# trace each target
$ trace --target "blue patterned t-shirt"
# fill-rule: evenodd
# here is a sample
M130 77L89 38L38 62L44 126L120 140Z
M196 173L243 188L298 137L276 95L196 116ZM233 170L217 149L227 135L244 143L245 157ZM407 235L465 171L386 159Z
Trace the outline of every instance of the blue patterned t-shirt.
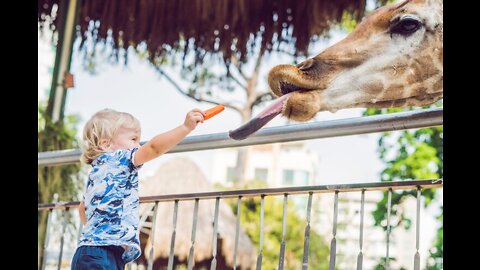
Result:
M138 171L141 166L136 167L133 163L134 154L138 148L131 149L123 149L112 152L102 154L91 163L92 169L89 175L84 197L85 211L87 222L84 227L79 242L79 246L104 246L108 245L123 246L125 250L121 258L127 263L134 260L139 257L141 253L139 239L139 218Z

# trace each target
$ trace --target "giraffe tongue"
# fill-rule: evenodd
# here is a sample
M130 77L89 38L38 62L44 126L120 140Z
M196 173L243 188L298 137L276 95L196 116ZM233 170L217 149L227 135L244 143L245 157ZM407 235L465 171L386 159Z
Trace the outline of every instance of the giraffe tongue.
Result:
M234 130L229 131L229 137L235 140L241 140L245 139L257 131L265 125L271 120L275 117L282 112L285 102L291 93L289 93L280 97L271 104L256 116L246 123L238 128Z

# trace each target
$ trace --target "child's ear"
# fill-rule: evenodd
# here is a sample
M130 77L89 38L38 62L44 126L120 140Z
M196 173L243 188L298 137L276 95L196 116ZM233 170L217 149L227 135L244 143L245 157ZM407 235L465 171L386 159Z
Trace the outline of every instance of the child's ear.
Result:
M109 148L110 144L110 140L106 139L101 139L100 142L100 146L105 149Z

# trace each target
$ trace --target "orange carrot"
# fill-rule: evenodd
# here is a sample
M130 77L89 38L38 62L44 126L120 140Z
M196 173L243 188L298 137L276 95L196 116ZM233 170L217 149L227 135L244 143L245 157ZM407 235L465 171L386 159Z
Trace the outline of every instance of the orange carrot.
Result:
M224 110L224 106L222 105L216 105L216 106L212 108L205 111L204 121L216 115Z

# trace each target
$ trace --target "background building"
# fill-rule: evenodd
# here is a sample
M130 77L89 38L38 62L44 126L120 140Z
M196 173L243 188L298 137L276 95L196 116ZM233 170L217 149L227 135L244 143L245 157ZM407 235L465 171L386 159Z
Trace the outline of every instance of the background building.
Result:
M304 142L291 142L252 146L251 153L246 172L247 179L254 179L264 181L269 188L295 186L335 184L342 184L338 182L332 181L325 183L317 176L320 163L318 156L307 148ZM339 269L355 269L360 248L360 225L361 193L357 192L339 194L337 226L337 255L336 264ZM382 199L382 192L378 191L365 192L363 235L363 265L365 269L373 269L386 255L386 233L381 227L375 227L372 213L376 208L376 204ZM389 262L392 269L408 268L413 267L413 260L415 252L415 232L416 198L409 198L397 207L402 212L412 221L410 229L406 230L403 226L395 229L390 236L389 254L396 259ZM333 215L334 209L334 193L321 193L313 195L311 219L312 228L320 234L328 243L332 238ZM213 173L212 181L228 186L234 185L235 177L235 167L237 155L236 148L217 150L214 156ZM421 216L427 218L421 221L421 254L424 258L428 253L427 248L431 246L432 236L425 233L431 215L423 212L427 211L421 208ZM289 199L289 203L293 202L298 210L298 214L302 217L306 217L308 195L291 195ZM421 267L425 267L425 258L421 262ZM392 218L391 225L396 221Z
M319 162L318 156L313 152L306 148L304 142L292 142L290 143L280 143L252 146L251 149L250 159L247 166L246 179L254 179L264 181L270 187L316 185L317 173ZM235 180L235 169L237 154L236 148L218 150L215 154L213 160L213 173L212 181L228 186L233 184Z

